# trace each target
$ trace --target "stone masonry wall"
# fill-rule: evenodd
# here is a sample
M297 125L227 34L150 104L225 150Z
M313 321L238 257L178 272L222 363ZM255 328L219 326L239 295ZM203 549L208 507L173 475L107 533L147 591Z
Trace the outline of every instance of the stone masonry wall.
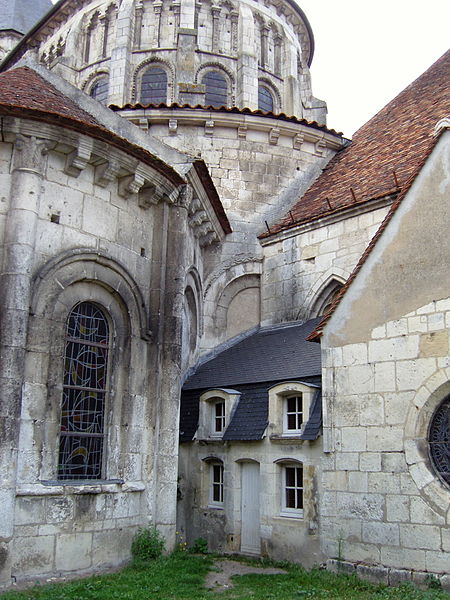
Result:
M450 303L449 299L435 301L372 330L371 338L365 343L358 343L324 349L323 358L324 396L326 413L324 419L324 450L329 453L325 460L322 485L325 491L320 501L320 513L322 549L328 557L358 564L361 575L391 583L407 580L423 583L427 572L443 575L442 583L449 587L450 555L450 491L437 477L430 462L427 445L428 426L433 413L450 390L449 341ZM379 566L378 570L365 569L364 564Z
M348 214L344 218L328 224L319 221L298 229L294 229L278 236L273 240L262 242L264 253L264 272L261 289L261 320L263 324L275 323L280 321L305 320L317 315L312 313L315 303L321 292L333 278L342 283L346 281L386 214L388 207L383 206L358 214Z

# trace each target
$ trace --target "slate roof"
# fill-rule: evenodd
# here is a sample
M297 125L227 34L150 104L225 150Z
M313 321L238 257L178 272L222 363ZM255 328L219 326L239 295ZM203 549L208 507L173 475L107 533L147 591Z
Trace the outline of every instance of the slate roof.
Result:
M0 30L12 30L23 34L27 33L36 22L44 16L53 6L50 0L0 0Z
M122 137L102 124L93 116L82 109L72 100L57 89L50 83L29 67L22 66L0 74L0 116L22 117L57 125L85 134L114 146L150 166L163 175L175 185L181 185L186 182L177 171L171 166L152 153ZM206 167L202 161L196 160L193 165L204 185L212 206L225 233L229 233L231 229L229 222Z
M357 206L378 198L398 194L418 170L428 152L433 139L433 129L436 123L450 113L450 50L425 72L356 132L350 145L335 156L328 164L320 176L280 222L270 227L270 233L263 233L258 237L265 238L304 223L335 213L352 206Z
M275 327L262 328L219 354L211 360L201 365L193 375L185 383L182 389L187 390L223 387L234 387L239 384L252 384L260 382L277 381L317 376L321 374L321 365L320 348L314 344L308 343L305 338L312 332L321 319L317 318L302 324L287 324Z

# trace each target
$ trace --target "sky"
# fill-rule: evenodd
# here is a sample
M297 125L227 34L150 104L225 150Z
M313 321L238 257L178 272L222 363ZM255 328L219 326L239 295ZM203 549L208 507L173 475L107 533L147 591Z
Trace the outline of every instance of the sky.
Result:
M310 22L315 37L315 51L311 69L313 94L328 103L328 126L342 132L348 137L438 59L450 47L450 2L445 0L306 0L296 0Z
M351 137L353 133L442 55L450 47L450 0L296 0L306 15L314 32L315 42L315 53L311 69L313 94L328 103L328 126L344 133L345 137Z

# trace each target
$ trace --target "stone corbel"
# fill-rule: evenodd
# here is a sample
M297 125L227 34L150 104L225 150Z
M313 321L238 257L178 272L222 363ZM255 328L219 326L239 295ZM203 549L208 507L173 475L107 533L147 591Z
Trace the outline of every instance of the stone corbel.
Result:
M323 138L320 138L315 144L315 154L318 156L325 156L326 142Z
M214 135L214 122L213 120L209 120L205 122L205 136L210 136L210 137Z
M81 172L85 169L91 158L93 150L94 142L93 138L84 137L80 137L78 141L78 147L67 156L64 172L68 175L75 177L79 176Z
M144 186L145 182L145 177L141 166L138 165L134 173L130 175L120 178L118 185L118 192L120 196L126 198L131 195L139 193L140 189Z
M202 238L212 231L212 227L210 222L208 221L202 224L194 229L194 233L197 238Z
M207 215L205 211L203 210L199 210L190 218L190 222L191 226L200 225L206 221L207 221Z
M138 191L138 203L139 207L146 209L159 203L163 196L158 190L156 186L152 184L146 184Z
M240 125L238 128L238 138L241 139L246 139L247 135L247 131L248 129L247 125Z
M195 213L201 209L201 204L200 200L196 197L193 196L191 200L190 201L188 208L188 214L191 218Z
M215 231L210 230L207 234L203 236L199 239L199 243L202 248L208 246L217 241L218 241L218 237Z
M178 124L178 120L176 119L169 119L168 124L169 135L175 135L177 134Z
M302 145L304 141L304 135L303 133L299 133L294 137L293 142L293 148L297 150L301 150Z
M269 143L272 145L277 145L278 143L279 138L280 134L280 129L278 128L272 128L269 133Z
M95 172L95 183L102 187L106 187L106 186L117 178L120 170L120 166L117 161L112 160L96 167Z

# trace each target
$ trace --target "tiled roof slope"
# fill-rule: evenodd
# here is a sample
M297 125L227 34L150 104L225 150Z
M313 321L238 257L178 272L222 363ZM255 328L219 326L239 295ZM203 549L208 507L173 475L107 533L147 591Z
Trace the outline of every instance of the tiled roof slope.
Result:
M271 227L271 233L261 234L260 239L295 226L370 200L397 193L418 169L431 143L435 124L450 113L450 50L425 72L356 132L350 145L331 160L321 175L296 204L282 221Z
M232 387L239 384L252 384L260 382L276 381L317 376L321 374L321 366L320 347L304 341L317 325L320 319L314 319L302 324L284 325L277 327L263 328L224 351L211 360L201 365L183 386L184 390L202 389L222 387Z
M164 175L176 185L180 185L184 182L180 175L171 167L164 162L147 151L129 142L103 126L92 116L83 110L69 98L64 95L29 67L19 67L0 74L0 116L24 117L39 121L58 125L81 132L106 142L119 148L148 164Z

